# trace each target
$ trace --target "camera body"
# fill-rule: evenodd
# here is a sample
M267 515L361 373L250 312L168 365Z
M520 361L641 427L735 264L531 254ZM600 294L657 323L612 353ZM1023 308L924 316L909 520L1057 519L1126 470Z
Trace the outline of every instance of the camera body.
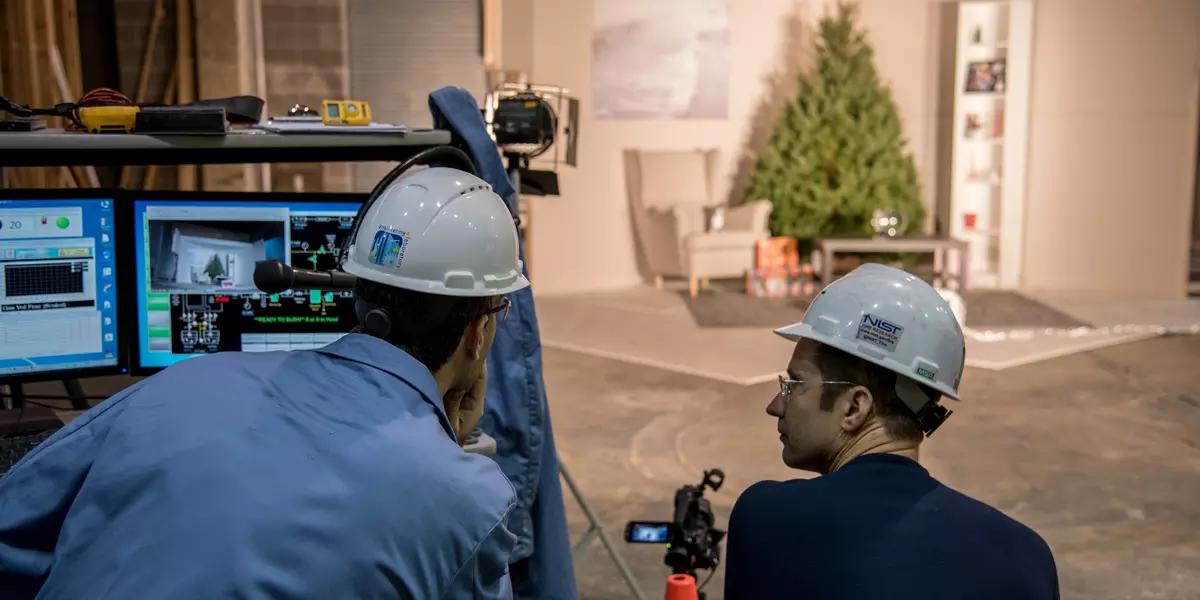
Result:
M705 487L717 491L724 482L724 473L718 469L705 470L703 480L697 485L684 485L676 491L674 501L674 513L672 522L630 521L626 528L626 541L633 543L665 543L668 547L663 561L676 574L687 574L695 576L698 569L714 569L720 561L720 543L725 535L725 531L715 528L715 519L709 501L704 498Z

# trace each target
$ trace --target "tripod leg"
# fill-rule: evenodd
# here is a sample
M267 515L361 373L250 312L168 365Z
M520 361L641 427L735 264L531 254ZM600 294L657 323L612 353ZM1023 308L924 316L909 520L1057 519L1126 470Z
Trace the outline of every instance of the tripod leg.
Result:
M573 559L577 557L584 551L585 551L590 542L597 536L597 530L594 526L590 526L589 530L586 533L575 545L572 549L572 557Z
M599 536L602 542L630 589L638 600L645 600L645 597L629 568L610 540L600 520L582 494L560 457L558 463L559 463L560 472L580 507L584 512L589 521L591 528L579 545L576 546L576 551L581 550L585 542L590 541L591 537Z

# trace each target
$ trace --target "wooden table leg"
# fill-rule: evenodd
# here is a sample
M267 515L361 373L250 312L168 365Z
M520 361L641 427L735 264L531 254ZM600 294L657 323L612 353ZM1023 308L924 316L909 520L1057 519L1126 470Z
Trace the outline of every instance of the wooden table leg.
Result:
M957 250L959 257L959 270L957 279L958 289L960 293L966 291L968 287L969 269L970 269L969 252L968 246L962 246Z
M934 265L934 277L933 279L935 287L948 287L948 278L944 272L946 260L945 253L948 251L944 248L934 249L933 255Z

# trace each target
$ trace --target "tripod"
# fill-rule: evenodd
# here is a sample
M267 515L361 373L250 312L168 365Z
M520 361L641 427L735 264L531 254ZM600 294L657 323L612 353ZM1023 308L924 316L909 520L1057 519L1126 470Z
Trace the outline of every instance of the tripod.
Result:
M572 558L580 556L592 539L598 537L620 572L626 583L634 595L639 600L645 600L645 597L632 573L605 530L603 524L593 510L569 473L560 456L558 462L560 472L569 489L589 521L590 527L583 537L572 549Z

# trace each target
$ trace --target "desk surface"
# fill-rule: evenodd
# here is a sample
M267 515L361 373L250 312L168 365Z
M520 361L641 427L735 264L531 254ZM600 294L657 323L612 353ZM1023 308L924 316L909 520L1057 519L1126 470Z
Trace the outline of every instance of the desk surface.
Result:
M354 133L276 134L260 130L241 130L224 135L89 134L49 129L33 132L0 132L0 166L227 164L240 163L354 161L393 161L402 160L425 148L451 143L451 133L445 130L415 130L405 133Z
M915 237L901 237L895 238L881 237L863 238L815 238L813 247L843 252L849 251L868 252L929 251L945 248L966 248L967 241L951 238Z

